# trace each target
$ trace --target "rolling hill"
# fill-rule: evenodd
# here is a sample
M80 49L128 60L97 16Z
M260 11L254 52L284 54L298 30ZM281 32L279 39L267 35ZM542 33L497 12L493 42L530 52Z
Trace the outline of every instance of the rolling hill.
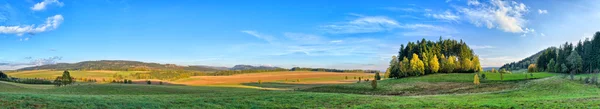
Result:
M536 63L537 60L542 54L543 53L548 50L555 50L558 48L554 47L550 47L550 48L545 49L534 54L524 59L517 62L506 63L506 64L500 67L500 69L514 70L527 69L528 65Z
M139 71L160 70L181 70L204 71L217 71L225 69L215 67L203 66L181 66L173 64L169 64L149 63L136 61L116 60L101 60L97 61L86 61L75 63L62 63L46 65L30 67L22 68L17 70L76 70L103 70L126 71Z

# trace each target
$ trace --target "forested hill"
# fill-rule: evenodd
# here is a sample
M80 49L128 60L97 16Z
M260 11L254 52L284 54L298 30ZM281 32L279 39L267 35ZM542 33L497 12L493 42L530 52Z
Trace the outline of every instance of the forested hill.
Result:
M527 69L527 67L531 64L535 64L540 56L545 52L551 50L549 51L556 50L558 49L555 47L550 47L528 57L522 60L515 62L507 63L500 67L500 69L512 70Z
M280 69L284 69L279 67L265 66L260 66L244 65L236 65L233 67L229 69L232 70L269 70Z
M600 32L596 32L592 39L586 39L575 44L573 43L567 42L563 44L558 47L552 47L541 52L531 57L533 59L524 59L527 60L531 60L527 63L516 64L509 64L504 68L524 68L526 64L528 67L535 68L534 70L541 71L553 72L558 73L586 73L597 72L600 68ZM536 58L536 60L532 60ZM517 66L519 67L512 67Z
M101 60L99 61L86 61L75 63L62 63L47 65L38 66L23 68L18 70L40 70L44 69L61 70L104 70L127 71L140 71L161 70L180 70L203 71L218 71L224 69L206 66L180 66L173 64L146 63L144 62L135 61L115 60Z

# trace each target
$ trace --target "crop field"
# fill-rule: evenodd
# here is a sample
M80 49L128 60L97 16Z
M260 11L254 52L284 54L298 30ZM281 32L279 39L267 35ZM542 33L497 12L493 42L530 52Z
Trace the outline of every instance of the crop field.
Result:
M553 73L536 73L539 77L532 79L516 79L520 76L508 76L504 79L513 78L505 81L482 81L482 85L478 87L473 86L468 78L472 78L473 74L439 74L399 79L391 79L379 81L381 89L374 90L362 87L365 83L358 83L342 85L331 85L315 86L318 88L293 91L282 91L245 88L195 86L153 85L127 84L96 84L74 85L62 87L53 87L42 89L35 87L50 87L45 85L27 86L21 84L0 82L0 101L0 105L9 108L600 108L600 94L600 90L597 86L582 84L578 82L560 78L556 76L552 77ZM431 91L448 84L454 84L449 86L471 87L464 89L469 91L440 92ZM413 91L424 91L428 93L406 94L385 94L391 90L405 91L406 87L413 87L420 86ZM289 87L284 83L266 83L261 85L276 87ZM336 90L336 86L346 86L362 92L349 92L345 89ZM501 86L510 86L503 89L487 89L486 85ZM324 89L333 89L323 93L319 92L319 88ZM417 83L412 86L407 83Z
M173 81L178 84L193 85L236 85L244 83L257 83L258 81L265 82L272 82L294 84L332 84L349 83L353 83L359 79L356 78L360 77L364 80L365 79L373 79L374 74L370 73L346 73L324 72L318 72L296 71L286 71L282 72L276 72L258 73L242 74L227 76L194 76L190 78Z

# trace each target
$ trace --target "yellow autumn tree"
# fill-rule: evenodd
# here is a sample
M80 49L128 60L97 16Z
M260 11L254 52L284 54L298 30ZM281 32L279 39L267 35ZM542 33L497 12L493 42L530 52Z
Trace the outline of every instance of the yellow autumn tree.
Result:
M429 64L429 65L431 72L436 73L439 71L440 67L440 65L438 61L437 55L434 55L432 59L430 59Z
M494 73L496 73L497 72L495 68L492 68L491 72Z
M537 69L536 64L530 64L528 67L528 72L531 73L536 72L536 67Z
M475 72L479 72L483 71L483 69L480 64L478 56L474 56L472 60L472 63L474 67Z
M479 77L478 76L480 75L476 74L474 76L474 84L476 85L480 85Z
M425 73L424 71L425 69L423 61L420 60L418 56L418 55L413 53L413 56L411 60L410 61L410 65L411 69L415 74L416 75L424 75Z

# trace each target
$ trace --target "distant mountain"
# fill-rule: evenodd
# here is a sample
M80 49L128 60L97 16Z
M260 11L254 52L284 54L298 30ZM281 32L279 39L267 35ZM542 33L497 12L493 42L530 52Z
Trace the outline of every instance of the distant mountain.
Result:
M535 64L537 60L542 54L543 53L548 50L557 50L557 48L555 47L552 47L545 49L524 59L517 62L514 62L508 63L500 67L501 69L503 68L509 70L514 70L527 69L527 67L531 64Z
M101 60L99 61L86 61L75 63L62 63L46 65L30 67L22 68L17 70L40 70L44 69L61 70L105 70L128 71L139 71L160 70L181 70L204 71L212 71L227 70L223 68L204 66L180 66L173 64L169 64L149 63L136 61L116 60Z
M260 66L244 65L236 65L233 67L228 69L231 70L268 70L281 69L283 69L279 67L265 66Z

